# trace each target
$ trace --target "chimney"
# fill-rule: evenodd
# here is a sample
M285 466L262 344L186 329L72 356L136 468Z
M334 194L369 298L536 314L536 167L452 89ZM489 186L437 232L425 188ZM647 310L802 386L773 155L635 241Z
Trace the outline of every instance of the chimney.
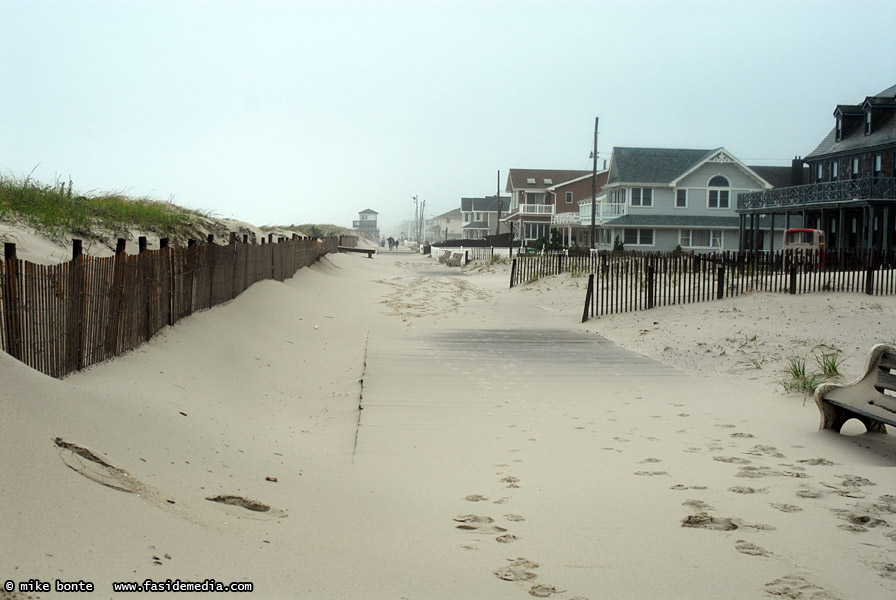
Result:
M791 185L794 186L803 185L803 160L798 156L792 160L791 175Z

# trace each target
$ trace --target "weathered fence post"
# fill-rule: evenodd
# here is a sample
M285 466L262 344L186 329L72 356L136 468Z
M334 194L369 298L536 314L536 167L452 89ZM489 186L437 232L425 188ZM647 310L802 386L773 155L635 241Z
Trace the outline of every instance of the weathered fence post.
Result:
M716 295L717 299L724 299L725 283L725 267L720 265L717 270L717 293Z
M68 331L70 348L67 359L72 362L65 365L65 372L70 373L72 366L79 371L85 367L86 325L86 304L84 296L85 290L85 275L82 239L72 239L72 272L71 293L73 301L73 310L74 314L73 325Z
M591 302L593 291L594 282L595 274L590 272L587 287L585 303L583 311L582 322L583 323L587 321L589 317L589 307Z
M119 345L120 326L125 298L123 287L126 255L126 241L123 237L117 239L113 268L113 277L109 307L111 312L108 323L104 343L104 359L108 358L117 354Z
M7 345L7 352L16 359L23 360L22 317L19 308L18 274L20 270L20 262L17 258L15 243L4 243L5 277L2 284L5 289L2 296Z
M796 294L797 286L797 267L796 263L792 259L789 269L789 293L792 295Z
M510 277L510 288L513 288L515 283L515 279L517 264L517 260L515 257L512 261Z
M647 272L647 308L650 309L655 306L655 300L654 296L655 292L655 267L652 263L648 265Z
M874 269L871 256L869 252L868 259L868 266L866 271L865 284L865 295L873 295L874 281Z

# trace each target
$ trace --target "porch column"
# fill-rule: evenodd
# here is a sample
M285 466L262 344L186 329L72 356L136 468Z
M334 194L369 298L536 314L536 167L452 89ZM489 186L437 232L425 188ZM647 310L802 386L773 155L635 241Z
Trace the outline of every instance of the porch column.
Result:
M844 249L846 244L846 238L845 238L847 229L846 218L846 213L844 208L840 207L838 212L837 223L838 232L837 233L837 249L840 250Z
M865 226L866 238L866 248L871 249L873 246L873 208L870 204L863 212L863 216L866 220Z
M757 227L760 215L754 212L751 216L751 248L753 251L757 251L757 247L759 234L758 227Z
M774 253L774 245L775 223L775 214L773 211L770 215L770 226L769 230L770 232L769 251Z
M889 207L885 205L882 210L882 250L886 253L889 249L889 234L890 230L889 223Z

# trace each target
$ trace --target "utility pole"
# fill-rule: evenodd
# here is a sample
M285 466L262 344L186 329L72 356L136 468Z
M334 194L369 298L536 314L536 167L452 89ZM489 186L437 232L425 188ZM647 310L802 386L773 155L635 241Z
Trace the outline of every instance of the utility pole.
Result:
M592 205L591 212L590 235L590 247L593 251L595 248L595 240L596 226L595 222L596 212L596 177L598 154L597 150L598 128L598 117L595 118L594 141L592 154L593 162L592 185Z
M496 199L497 201L497 219L496 224L495 235L498 235L499 233L501 214L502 210L500 192L500 170L498 170L497 173Z
M419 228L419 218L418 199L416 195L412 197L414 204L415 209L414 228L414 241L419 243L419 234L418 236Z

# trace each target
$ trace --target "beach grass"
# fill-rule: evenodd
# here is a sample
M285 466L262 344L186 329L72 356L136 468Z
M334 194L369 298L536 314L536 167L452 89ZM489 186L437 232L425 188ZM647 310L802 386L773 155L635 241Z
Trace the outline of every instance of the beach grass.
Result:
M111 192L80 194L74 192L72 181L44 184L29 178L19 179L0 176L0 221L26 225L51 238L63 236L68 233L90 239L96 239L107 236L109 232L122 234L131 229L155 232L161 237L186 237L198 230L201 220L210 216L199 211L181 207L169 202L164 202L142 197L135 198L119 192Z

